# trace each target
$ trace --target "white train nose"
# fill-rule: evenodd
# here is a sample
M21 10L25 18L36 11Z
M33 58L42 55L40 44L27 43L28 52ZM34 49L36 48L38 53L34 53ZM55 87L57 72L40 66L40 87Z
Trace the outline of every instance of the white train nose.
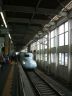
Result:
M23 68L28 69L33 69L37 68L37 64L35 60L33 60L33 54L31 53L25 53L22 58L21 61L22 59L21 63L22 61Z

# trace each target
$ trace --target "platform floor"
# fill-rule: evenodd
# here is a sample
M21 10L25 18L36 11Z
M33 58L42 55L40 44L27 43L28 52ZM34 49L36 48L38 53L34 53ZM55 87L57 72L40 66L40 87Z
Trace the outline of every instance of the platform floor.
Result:
M15 71L17 71L16 64L10 64L3 67L5 68L1 69L0 70L0 96L16 96L16 91L17 93L16 88L17 90L16 85L16 81L17 75L16 77L17 72Z

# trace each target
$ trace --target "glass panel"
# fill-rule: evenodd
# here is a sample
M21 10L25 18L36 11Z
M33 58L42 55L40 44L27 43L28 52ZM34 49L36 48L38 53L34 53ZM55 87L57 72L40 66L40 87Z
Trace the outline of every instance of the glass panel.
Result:
M59 29L59 34L65 33L64 32L64 24L60 26Z
M47 45L45 45L45 49L47 49Z
M39 39L37 42L37 46L39 43Z
M62 52L62 65L64 65L64 54Z
M49 49L50 47L50 32L49 34Z
M59 36L59 46L63 46L64 44L64 34L60 35Z
M51 41L51 47L54 47L54 38L52 38Z
M59 53L59 63L60 65L64 65L64 53Z
M45 49L47 49L47 39L45 42Z
M47 54L45 54L45 61L47 61Z
M37 50L39 50L39 43L37 46Z
M54 31L55 30L51 31L51 38L55 37L54 36Z
M58 46L57 45L57 37L53 38L55 39L54 42L54 47Z
M59 53L59 64L61 64L61 53Z
M68 31L68 22L66 22L65 25L65 32Z
M55 29L55 36L57 36L57 29Z
M65 35L65 45L68 45L68 32L66 32Z
M68 53L65 53L65 66L68 66Z
M51 63L54 63L54 54L51 54Z

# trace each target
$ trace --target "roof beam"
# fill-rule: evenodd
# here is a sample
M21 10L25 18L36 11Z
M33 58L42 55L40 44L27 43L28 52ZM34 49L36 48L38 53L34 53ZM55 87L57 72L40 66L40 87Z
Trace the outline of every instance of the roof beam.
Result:
M12 12L17 12L30 13L34 13L35 12L35 8L34 7L30 7L18 6L5 5L4 8L5 11ZM50 15L57 15L55 14L59 11L55 9L51 9L41 8L36 8L36 12L37 14Z
M7 20L8 22L17 23L26 23L35 24L39 24L43 25L49 22L49 20L43 20L37 19L33 19L30 21L29 19L21 18L8 18Z
M39 0L36 6L35 11L34 11L32 16L31 19L32 20L33 19L35 14L36 14L36 10L37 10L40 4L40 2L43 0Z
M20 37L22 37L23 39L23 37L28 35L28 34L32 36L33 33L25 33L19 34L21 33L17 34L19 33L15 34L16 33L12 34L11 33L12 37L17 37L15 36Z

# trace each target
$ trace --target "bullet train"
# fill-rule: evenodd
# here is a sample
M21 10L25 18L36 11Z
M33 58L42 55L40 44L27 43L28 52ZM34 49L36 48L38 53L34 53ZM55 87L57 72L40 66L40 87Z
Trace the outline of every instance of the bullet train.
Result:
M29 53L22 53L21 56L21 62L24 69L30 69L28 70L36 69L37 68L37 64L35 60L33 58L33 54L28 52Z

